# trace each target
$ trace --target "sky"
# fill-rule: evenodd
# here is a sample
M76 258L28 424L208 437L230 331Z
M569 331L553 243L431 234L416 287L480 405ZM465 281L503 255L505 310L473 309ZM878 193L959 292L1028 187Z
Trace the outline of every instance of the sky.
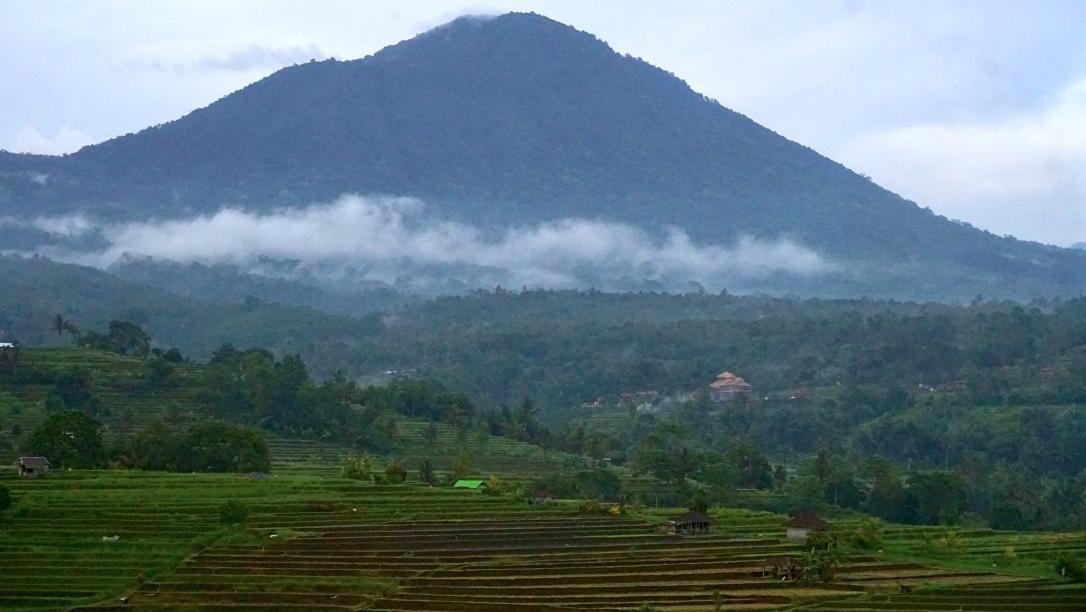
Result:
M534 11L597 35L619 52L635 55L686 80L694 89L788 137L873 178L876 182L938 213L1001 234L1060 245L1086 241L1086 35L1086 1L1017 2L957 0L683 1L661 2L543 0L532 2L382 1L128 1L0 0L0 150L57 154L180 117L285 66L315 58L357 59L464 14Z

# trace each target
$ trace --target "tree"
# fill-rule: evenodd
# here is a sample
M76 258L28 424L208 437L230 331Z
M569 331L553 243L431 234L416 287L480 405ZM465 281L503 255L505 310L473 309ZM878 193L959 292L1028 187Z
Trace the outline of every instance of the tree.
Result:
M53 319L53 327L56 332L58 336L62 335L67 327L67 322L61 313L57 313Z
M248 506L237 500L230 500L220 505L219 512L220 523L224 525L236 525L242 523L247 519L249 512Z
M149 354L151 349L151 338L144 330L137 325L128 321L114 320L109 322L109 330L106 335L90 332L82 335L78 340L81 345L96 349L114 352L124 355L130 355L143 358Z
M639 470L648 472L666 483L681 483L692 474L694 467L693 457L688 447L688 436L681 426L673 423L666 423L656 428L643 439L636 450L635 461Z
M4 511L11 507L12 503L10 492L8 488L2 484L0 484L0 512Z
M136 324L126 321L115 321L109 322L109 340L115 351L122 354L140 357L146 357L150 351L151 341L150 336Z
M773 483L771 469L769 463L757 448L749 440L745 440L730 449L727 453L727 457L737 468L739 477L738 486L742 487L764 489L771 488Z
M605 468L581 471L575 475L576 486L580 495L585 498L610 501L617 499L621 494L621 480L613 471Z
M99 423L81 412L75 411L66 411L50 416L33 431L27 445L30 452L48 458L53 465L62 468L86 468L97 467L105 459Z
M432 461L429 459L423 459L420 465L419 473L420 479L423 482L432 485L436 482L436 477Z
M262 433L256 430L221 422L210 422L196 425L190 429L182 444L183 451L178 458L178 468L182 471L215 472L265 472L271 469L270 455Z
M927 472L912 474L908 480L908 498L915 504L917 522L929 524L955 524L964 508L965 502L965 490L958 475L939 472Z
M455 480L463 479L471 475L473 470L473 463L471 455L465 452L461 452L458 456L454 464L452 477Z
M171 362L162 357L154 357L148 362L148 367L145 379L147 386L151 389L159 389L165 387L169 382L175 371L174 367Z
M423 436L429 448L433 448L439 436L439 430L437 424L434 422L430 422L423 431Z
M737 468L726 457L714 452L701 453L697 458L694 477L697 481L706 486L714 499L718 502L733 492L739 477Z
M1055 570L1060 576L1068 579L1074 582L1086 582L1086 568L1080 560L1072 556L1065 554L1061 554L1057 560L1055 566Z
M179 470L179 460L183 453L188 453L185 449L185 433L181 427L168 423L164 418L150 423L127 438L121 448L116 460L124 466L139 469L170 471Z
M102 410L100 402L93 390L89 372L82 368L71 368L62 372L55 380L52 391L47 399L47 407L53 411L70 410L80 411L92 417L102 414Z

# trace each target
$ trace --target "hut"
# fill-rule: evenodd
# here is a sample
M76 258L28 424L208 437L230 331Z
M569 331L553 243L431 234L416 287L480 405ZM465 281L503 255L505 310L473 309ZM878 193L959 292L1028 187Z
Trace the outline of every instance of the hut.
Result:
M545 504L549 503L554 499L550 492L540 489L535 489L537 490L530 491L527 496L527 500L528 504L532 505Z
M769 577L780 580L797 580L803 577L803 565L798 558L788 556L777 556L773 557L768 557L765 561L762 572L762 577Z
M665 527L665 532L672 535L696 535L709 533L710 527L710 520L705 514L695 511L690 511L676 518L669 520Z
M473 490L482 489L486 487L485 481L481 480L457 480L452 487L455 489L466 489Z
M806 539L814 532L823 532L829 529L830 525L812 513L808 512L804 512L790 519L787 524L787 537L793 539Z
M735 399L749 396L753 391L753 387L739 376L729 371L726 371L719 374L716 378L709 386L709 391L711 399L718 403L724 403L729 402Z
M48 459L44 457L20 457L13 466L19 471L20 476L32 478L49 473L51 465Z

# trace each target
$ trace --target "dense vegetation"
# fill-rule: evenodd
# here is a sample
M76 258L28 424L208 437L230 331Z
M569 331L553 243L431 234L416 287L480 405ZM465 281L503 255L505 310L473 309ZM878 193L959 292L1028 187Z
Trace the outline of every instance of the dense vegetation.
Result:
M455 431L450 462L459 463L457 447L483 446L490 435L611 462L671 484L673 500L726 500L734 487L778 488L788 500L776 509L825 504L854 507L903 523L982 521L996 526L1074 529L1086 520L1083 499L1086 417L1080 407L1086 400L1086 300L1037 302L1030 306L976 300L970 307L866 301L796 300L723 295L618 295L597 293L496 291L421 303L369 318L371 333L347 346L311 346L308 350L354 374L394 371L380 386L362 385L346 374L313 378L299 356L222 345L199 370L197 403L205 416L257 427L279 435L317 439L376 454L392 453L403 435L397 421L406 417L434 424L414 434L433 446L443 426ZM140 327L116 320L100 335L55 315L45 322L61 339L143 358L148 368L139 383L142 390L168 389L180 366L181 350L156 350ZM108 411L88 382L88 374L76 366L36 380L50 385L45 404L53 411L76 410L94 419ZM755 386L755 394L741 402L716 406L703 394L707 383L724 368L737 371ZM821 453L833 471L820 470L814 485L802 466ZM647 403L625 399L630 393L656 391ZM415 454L407 459L413 469L426 457ZM947 493L942 499L927 499L921 492Z

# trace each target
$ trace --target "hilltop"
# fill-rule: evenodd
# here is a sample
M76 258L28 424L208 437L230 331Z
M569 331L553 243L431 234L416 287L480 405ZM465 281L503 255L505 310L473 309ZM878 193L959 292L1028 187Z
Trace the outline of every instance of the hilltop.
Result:
M513 13L492 18L462 18L362 59L316 61L286 68L180 119L58 157L0 154L0 214L18 218L79 214L115 222L188 217L230 206L265 212L332 200L345 193L407 195L425 200L429 218L465 222L485 234L577 217L627 224L660 238L676 226L699 245L731 245L742 236L797 242L830 263L826 273L812 277L782 272L746 282L744 289L817 295L863 295L964 300L978 294L1019 298L1079 294L1086 286L1086 254L994 235L939 216L694 91L679 78L634 57L620 55L594 36L535 14ZM59 239L38 229L9 230L1 236L19 249Z

